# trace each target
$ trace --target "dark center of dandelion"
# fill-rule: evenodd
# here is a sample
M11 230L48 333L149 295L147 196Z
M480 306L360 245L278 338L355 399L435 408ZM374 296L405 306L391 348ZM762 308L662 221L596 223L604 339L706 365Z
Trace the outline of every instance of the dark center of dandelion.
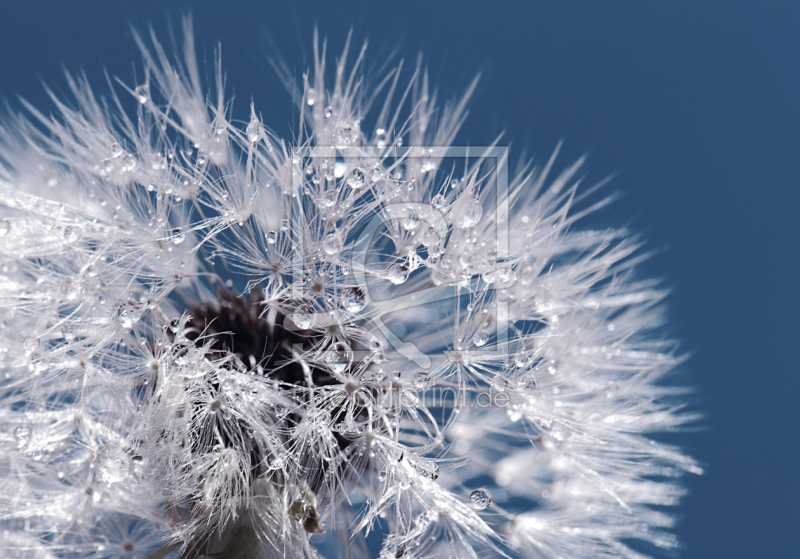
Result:
M272 319L262 316L264 309L261 299L251 296L237 296L228 292L219 293L218 308L209 305L195 306L190 311L191 319L187 324L187 338L196 342L202 337L202 343L210 342L210 358L220 358L230 353L235 355L248 371L257 373L282 383L303 386L307 384L306 372L297 357L321 342L322 336L316 332L287 329L284 325L285 316L278 311ZM310 366L311 380L315 386L325 386L339 384L338 380L316 367ZM332 331L340 331L338 324Z
M314 348L319 349L327 333L342 333L340 326L326 328L326 332L288 328L284 323L286 317L282 312L265 313L263 301L256 296L238 296L229 292L221 292L215 305L199 305L190 309L191 319L186 323L185 336L197 345L208 346L207 358L214 361L235 355L235 360L227 365L230 369L262 376L278 382L277 387L292 391L292 386L307 387L309 379L316 388L343 384L326 370L300 361L300 356ZM220 443L226 448L236 448L249 454L250 474L253 479L265 471L262 465L268 465L272 459L247 438L248 426L242 419L226 419L225 404L218 395L209 403L196 403L193 412L200 421L199 429L193 438L193 451L200 453L207 452L211 446ZM312 491L316 491L327 465L309 465L307 482ZM353 442L337 431L337 418L334 422L333 434L341 451ZM288 432L303 418L298 413L285 418ZM355 382L349 380L343 388L352 395L357 387ZM220 386L216 381L209 381L213 393L218 393ZM211 417L202 413L203 405L212 412ZM340 415L333 411L332 417Z

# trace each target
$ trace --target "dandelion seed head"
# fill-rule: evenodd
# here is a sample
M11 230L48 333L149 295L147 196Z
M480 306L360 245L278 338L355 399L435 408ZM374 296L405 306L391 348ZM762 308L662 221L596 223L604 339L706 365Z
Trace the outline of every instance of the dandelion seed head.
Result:
M683 494L678 475L702 470L679 449L653 440L646 434L676 429L697 417L683 410L667 378L684 357L663 335L665 289L635 272L640 241L623 230L582 230L580 218L610 201L580 188L582 160L557 174L553 158L509 174L506 149L454 146L474 83L456 103L439 103L421 63L405 78L399 66L376 79L365 70L366 50L346 51L332 69L318 41L296 103L300 122L294 142L278 138L253 102L244 123L233 118L218 59L215 91L205 92L188 22L184 56L173 63L159 43L135 35L144 59L145 82L98 96L83 78L69 78L74 100L57 102L56 117L10 115L0 134L0 370L0 459L8 480L0 490L5 552L15 556L81 557L338 556L371 556L355 542L374 532L382 537L381 557L476 557L499 553L523 557L634 556L631 539L672 550L671 518L655 507L674 505Z

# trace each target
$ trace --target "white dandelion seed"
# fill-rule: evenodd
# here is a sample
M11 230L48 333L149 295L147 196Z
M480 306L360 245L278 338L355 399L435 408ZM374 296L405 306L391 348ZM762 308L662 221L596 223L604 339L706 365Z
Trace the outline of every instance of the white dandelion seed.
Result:
M681 498L680 473L701 471L681 450L647 437L696 419L682 409L678 390L664 381L684 357L662 335L664 288L635 274L639 241L622 230L580 230L579 219L609 200L586 204L588 190L580 190L581 161L553 177L554 156L542 167L527 164L509 178L504 149L453 147L470 91L454 103L440 104L421 65L406 79L398 66L374 84L365 77L363 48L349 67L347 48L331 73L315 40L315 64L296 103L301 123L293 144L272 134L254 104L246 123L232 121L218 60L215 92L204 92L188 21L184 57L174 64L158 43L141 40L146 80L102 99L80 78L71 78L72 102L57 100L53 119L29 105L29 116L7 115L0 131L0 440L2 551L8 557L369 557L366 538L375 531L384 539L380 557L641 557L636 542L673 549L672 519L659 508Z

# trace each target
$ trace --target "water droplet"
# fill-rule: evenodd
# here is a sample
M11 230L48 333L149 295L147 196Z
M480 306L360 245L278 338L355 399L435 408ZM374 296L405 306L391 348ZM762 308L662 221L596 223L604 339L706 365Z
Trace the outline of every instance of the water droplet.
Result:
M323 206L327 208L333 207L336 203L338 196L337 190L329 190L324 193L321 201Z
M342 249L342 243L340 237L335 233L329 233L325 238L323 242L323 250L329 255L335 255L339 253Z
M441 209L445 204L446 202L444 196L440 194L437 194L432 198L431 203L433 207L437 209Z
M82 233L81 228L77 226L71 225L64 228L63 234L66 241L71 243L76 241L81 238Z
M82 292L82 288L80 280L76 277L67 277L62 281L61 286L61 290L64 294L67 300L73 300L79 297Z
M400 559L405 553L405 544L401 542L397 541L397 536L391 535L387 537L380 554L380 559Z
M387 143L387 135L386 131L382 128L378 128L376 131L376 144L378 148L382 149L386 147Z
M308 105L309 106L313 106L317 100L317 96L316 92L314 88L310 88L307 90L306 97L306 101Z
M359 169L355 168L347 179L346 184L350 187L355 190L359 190L364 186L365 182L365 178L363 172Z
M354 142L358 135L358 133L354 126L349 123L343 123L337 127L334 137L334 145L338 148L343 149Z
M324 110L324 116L326 119L331 117L333 113L333 110L331 106L327 106Z
M173 243L177 245L182 243L186 238L185 234L180 227L171 230L170 239Z
M517 278L516 272L513 269L509 268L508 269L498 270L495 280L497 287L504 289L509 287L515 283Z
M475 490L470 493L470 503L472 507L476 510L482 510L487 508L491 503L492 498L490 492L484 488L480 488Z
M119 143L115 142L108 146L110 150L113 158L116 158L122 155L123 151L123 150Z
M334 374L341 374L350 366L353 356L352 352L349 347L341 342L334 342L325 354L325 360L329 367L330 367Z
M479 198L477 196L471 195L460 204L460 211L457 212L455 225L460 228L468 228L477 224L482 216L483 208Z
M423 389L427 387L431 380L431 374L425 371L422 371L415 374L414 379L414 383L415 387L419 389Z
M418 515L415 521L416 525L415 532L419 533L423 533L427 530L430 525L432 521L431 516L427 513L422 513Z
M140 104L145 105L149 100L149 87L147 84L143 84L136 87L134 93L136 97Z
M433 227L428 227L422 236L421 243L427 247L432 247L438 244L440 240L440 236Z
M342 290L342 303L345 309L353 313L361 311L366 305L366 296L363 290L359 287L350 287Z
M262 127L260 121L253 115L249 123L246 128L246 135L249 141L254 144L257 143L261 136L262 132Z
M94 461L97 466L97 472L101 479L107 483L117 483L122 481L129 475L130 469L130 464L125 454L109 446L105 446L100 449L97 454Z
M309 329L313 325L314 319L314 314L312 309L305 305L297 308L292 315L292 320L299 329L304 330Z
M29 336L31 337L26 337L23 341L23 348L26 354L30 355L37 351L40 347L41 343L40 339L34 336Z
M391 266L388 271L387 275L387 279L394 284L397 285L403 284L408 278L409 272L409 268L404 264L397 263Z
M493 272L485 274L482 277L485 282L489 284L494 284L497 289L504 289L510 287L516 282L517 277L516 273L512 268L497 270Z
M475 346L480 347L484 346L488 341L490 336L488 330L481 330L477 332L473 340Z
M425 478L433 481L439 478L439 467L437 463L433 461L421 460L416 464L415 468L418 474Z
M138 305L132 301L119 300L114 306L113 315L114 320L121 326L126 329L130 329L139 318L138 313Z
M287 231L289 227L289 223L287 219L283 219L281 223L280 230L283 232Z
M401 222L403 228L408 231L412 231L417 229L419 225L419 221L418 217L416 213L411 210Z
M28 444L32 434L32 429L27 425L20 425L14 429L14 436L17 442L17 448L24 448Z
M11 227L10 222L6 219L2 219L4 220L0 220L0 236L5 236L9 231Z
M271 245L276 243L277 241L277 235L275 231L268 231L266 234L266 239L267 243Z
M492 385L495 390L499 392L503 392L507 389L509 385L508 380L503 377L498 375L498 376L494 377L492 381Z

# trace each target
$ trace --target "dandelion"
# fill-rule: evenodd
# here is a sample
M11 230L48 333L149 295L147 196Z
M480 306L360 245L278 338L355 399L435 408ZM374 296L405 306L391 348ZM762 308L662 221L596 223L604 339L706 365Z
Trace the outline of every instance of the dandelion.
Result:
M676 548L664 506L675 504L683 492L677 477L700 468L678 449L647 437L692 421L667 378L684 357L663 334L665 288L636 274L641 241L622 229L580 229L580 219L611 200L592 201L593 188L580 189L582 160L554 176L555 153L543 167L527 163L511 175L503 147L461 148L453 145L469 96L440 105L421 64L407 77L399 65L373 83L364 69L366 52L344 53L330 72L324 48L314 43L314 69L304 76L297 105L300 123L292 143L275 136L254 104L245 123L234 122L218 59L213 93L204 91L188 21L184 53L174 61L158 43L136 36L144 58L143 81L97 97L84 78L70 78L73 101L53 97L57 112L51 117L26 104L28 116L9 114L0 130L0 388L1 548L8 557L238 557L369 557L371 542L380 541L380 557L642 557L643 547Z

